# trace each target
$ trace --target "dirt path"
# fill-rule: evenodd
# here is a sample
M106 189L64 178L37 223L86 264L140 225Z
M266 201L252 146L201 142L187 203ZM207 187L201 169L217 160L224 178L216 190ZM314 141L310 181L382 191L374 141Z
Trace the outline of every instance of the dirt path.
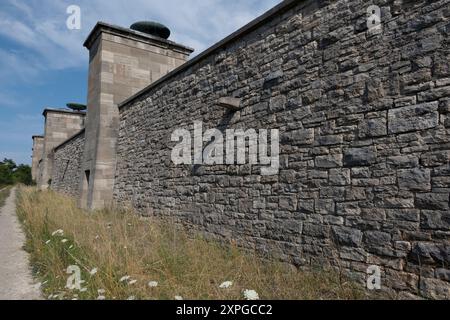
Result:
M20 227L15 208L16 189L13 188L3 208L0 209L0 300L32 300L41 299L40 291L37 284L33 284L33 280L29 266L28 259L28 255L22 248L25 241L25 237Z

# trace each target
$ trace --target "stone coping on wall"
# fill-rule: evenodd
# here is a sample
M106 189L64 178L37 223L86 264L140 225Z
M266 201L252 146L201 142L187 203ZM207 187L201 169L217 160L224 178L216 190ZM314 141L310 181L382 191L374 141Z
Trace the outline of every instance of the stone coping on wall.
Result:
M117 35L131 39L147 43L151 42L153 44L161 47L166 48L170 47L171 50L177 51L188 55L195 51L194 49L184 45L177 43L173 41L161 38L137 31L115 25L99 21L96 25L91 32L86 40L83 45L88 49L90 49L95 41L99 36L103 32L107 32L113 35Z
M85 128L84 128L77 133L60 144L53 149L55 152L59 149L63 147L67 144L69 143L78 137L84 134L85 132Z
M77 111L73 111L62 109L45 108L43 112L43 116L46 117L49 112L53 113L57 113L68 114L77 115L86 116L86 114L85 112Z
M306 0L285 0L246 25L212 46L201 53L166 75L122 102L118 106L120 110L152 89L166 82L180 73L199 63L200 62L224 47L245 35L251 32L274 17L279 15L285 12L294 6Z

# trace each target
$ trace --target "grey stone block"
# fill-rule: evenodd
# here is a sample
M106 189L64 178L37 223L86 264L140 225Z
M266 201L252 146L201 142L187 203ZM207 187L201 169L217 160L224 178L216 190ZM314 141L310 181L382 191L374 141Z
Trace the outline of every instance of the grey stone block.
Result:
M422 216L421 227L425 230L429 229L433 230L437 230L450 231L450 213L448 209L444 211L436 211L430 210L433 208L428 208L429 210L422 211Z
M429 193L419 193L416 195L416 199L415 204L417 208L427 210L443 210L441 211L449 210L449 203L450 199L449 194Z
M436 243L430 243L420 242L415 245L412 250L412 258L418 262L423 263L446 263L450 262L450 246L448 245Z
M388 114L389 130L389 134L401 133L435 128L439 123L438 102L431 102L418 105L389 110Z
M450 299L450 287L447 282L440 280L428 278L422 278L420 281L420 291L421 295L429 299L435 299L433 300L442 299L446 299L446 300Z
M332 230L333 230L333 234L337 243L342 246L358 247L361 245L363 234L360 230L355 229L346 227L333 227Z
M379 137L387 135L387 122L385 118L378 118L376 119L368 119L364 120L362 124L359 127L359 137L362 138Z
M312 144L314 141L314 129L300 129L298 130L292 131L284 134L283 139L285 143L288 143L294 145L305 145Z
M424 169L415 168L413 169L398 170L398 185L401 190L425 191L431 190L431 177L430 170Z
M375 148L371 147L363 147L359 148L353 148L346 151L344 155L344 166L348 167L352 167L369 166L375 163L377 155Z
M342 165L342 154L334 154L336 155L317 156L315 160L315 164L317 168L334 168L341 167Z

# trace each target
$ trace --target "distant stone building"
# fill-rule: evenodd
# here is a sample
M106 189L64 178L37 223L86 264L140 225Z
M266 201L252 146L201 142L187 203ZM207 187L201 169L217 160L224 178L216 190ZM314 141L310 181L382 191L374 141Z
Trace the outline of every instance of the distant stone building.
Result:
M54 149L59 145L83 129L84 123L85 113L54 109L45 109L43 115L45 118L45 132L42 147L42 157L40 160L39 171L38 173L32 172L32 175L37 176L37 183L40 188L45 189L51 184L53 172L54 158ZM33 163L39 162L33 158ZM39 140L36 140L37 143L39 147Z
M32 152L33 150L32 157L32 180L36 182L38 178L39 166L40 162L42 159L44 144L44 136L37 135L32 137L33 143L33 147Z
M234 240L240 245L300 266L316 265L339 268L364 282L370 266L381 268L383 289L403 297L450 298L450 0L430 1L376 1L344 0L333 1L287 0L199 55L188 61L192 49L160 37L99 22L85 43L90 55L87 114L47 109L45 139L35 137L33 157L33 173L42 189L47 187L76 197L83 208L98 209L114 203L131 206L143 214L172 219L216 239ZM192 132L194 121L201 121L206 128L223 132L228 129L278 129L280 133L279 173L271 176L260 175L260 165L193 164L176 166L171 160L173 130L182 128Z

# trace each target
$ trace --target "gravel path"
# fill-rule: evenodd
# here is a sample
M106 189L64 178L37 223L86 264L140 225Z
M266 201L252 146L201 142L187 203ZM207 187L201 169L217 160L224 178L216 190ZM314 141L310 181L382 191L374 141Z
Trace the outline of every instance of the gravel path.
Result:
M11 192L3 208L0 209L0 300L35 300L42 299L38 285L34 284L29 265L28 259L28 255L22 248L25 242L25 237L20 227L15 208L16 190L14 187Z

